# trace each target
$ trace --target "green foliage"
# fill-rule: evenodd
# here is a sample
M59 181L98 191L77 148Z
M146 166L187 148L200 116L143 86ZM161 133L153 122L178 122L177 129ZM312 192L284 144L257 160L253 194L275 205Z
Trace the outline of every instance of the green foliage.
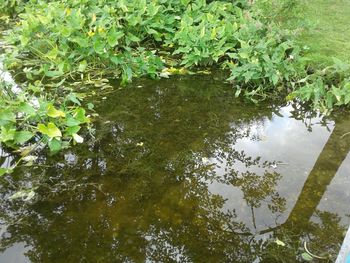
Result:
M9 15L11 16L18 13L22 12L24 9L24 2L26 1L20 0L0 0L0 15Z
M80 105L79 98L73 93L63 97L51 96L50 100L47 99L47 93L45 97L38 95L38 92L43 93L43 86L38 83L35 85L29 85L27 89L21 90L15 93L12 92L11 86L1 80L0 83L0 123L1 127L0 134L0 143L5 145L14 149L18 149L29 144L34 144L43 143L47 144L52 152L56 152L63 147L68 147L69 142L80 143L84 140L77 134L82 126L90 123L90 119L86 116L86 112Z
M25 52L30 55L25 58L33 67L32 74L53 78L57 78L74 73L99 72L100 74L106 72L116 77L122 76L123 82L130 81L133 76L149 75L154 78L162 68L162 61L153 50L141 47L141 43L151 42L145 46L153 45L167 34L173 30L171 26L174 22L175 17L166 15L173 11L172 2L160 5L155 2L150 3L145 1L69 1L39 2L27 6L26 12L20 15L21 19L17 28L13 29L9 42L14 44L16 50L15 55L19 60L9 58L8 63L10 67L23 61ZM35 62L38 58L42 63ZM178 5L178 1L172 1Z
M241 9L230 3L221 2L215 1L207 5L204 1L199 1L188 6L182 17L179 25L172 39L167 40L167 45L176 47L173 54L180 54L182 58L181 64L190 67L197 65L212 65L225 57L228 51L233 52L238 43L238 39L235 35L243 19L243 14Z
M14 46L7 58L7 66L11 68L31 65L31 75L49 78L60 78L77 74L105 74L116 77L121 77L123 83L131 81L132 77L147 75L155 78L160 76L165 67L182 65L188 68L217 64L223 66L230 65L231 77L236 82L264 85L268 88L276 86L294 74L289 55L293 54L295 59L299 49L291 42L286 40L273 24L265 24L250 11L246 2L216 1L209 3L203 0L138 1L74 1L55 1L51 2L37 1L28 4L25 12L20 15L20 21L17 27L13 29L7 41Z
M298 81L298 87L292 93L288 95L287 99L291 100L298 99L302 102L308 102L316 109L318 109L325 113L329 113L336 106L346 106L350 105L350 66L337 59L334 59L335 64L332 66L316 72L305 77L305 78Z
M240 45L236 52L228 55L234 60L227 64L231 71L231 75L229 79L241 87L242 85L250 87L250 90L262 89L266 91L279 86L284 85L286 81L290 81L298 76L299 67L297 62L299 58L299 49L292 41L284 40L282 35L274 31L270 31L255 24L251 24L237 32L239 33Z

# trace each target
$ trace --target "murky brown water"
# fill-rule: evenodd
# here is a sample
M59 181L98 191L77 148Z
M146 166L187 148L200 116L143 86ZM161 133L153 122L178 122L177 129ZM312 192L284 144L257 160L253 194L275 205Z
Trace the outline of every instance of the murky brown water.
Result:
M0 262L223 262L299 262L304 242L316 255L330 254L334 258L320 262L333 262L349 224L350 205L350 154L350 116L344 114L323 119L316 115L289 104L271 103L257 106L237 101L228 87L206 75L158 81L144 80L107 95L97 107L100 115L95 124L95 138L53 157L39 156L38 165L20 168L13 174L1 179L0 193L1 247ZM17 189L36 187L36 197L30 202L8 199ZM0 159L6 166L14 160L4 156ZM277 239L285 245L275 243Z

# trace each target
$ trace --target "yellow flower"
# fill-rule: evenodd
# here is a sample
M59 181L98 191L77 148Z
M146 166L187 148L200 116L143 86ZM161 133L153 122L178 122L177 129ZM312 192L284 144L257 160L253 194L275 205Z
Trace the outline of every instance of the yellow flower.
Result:
M91 30L87 33L89 37L91 37L95 35L95 32Z
M71 9L70 8L66 8L66 10L65 11L67 16L69 16L71 13Z

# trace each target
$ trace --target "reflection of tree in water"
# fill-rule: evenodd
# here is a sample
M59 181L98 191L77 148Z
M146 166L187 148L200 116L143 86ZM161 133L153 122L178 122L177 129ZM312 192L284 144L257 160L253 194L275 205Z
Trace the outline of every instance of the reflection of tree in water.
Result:
M268 200L270 210L275 213L284 211L284 201L274 189L281 175L264 170L266 163L235 150L234 145L238 139L252 136L249 128L252 123L262 122L266 118L271 118L274 109L263 107L247 109L235 103L230 94L215 88L196 87L193 91L185 80L175 86L171 81L166 89L146 87L140 90L122 90L102 105L102 111L110 112L109 116L97 123L96 139L87 145L75 148L65 153L65 160L62 164L62 156L46 159L42 157L41 163L52 167L40 167L29 170L24 168L13 175L7 177L0 189L1 199L1 217L9 226L0 244L5 248L22 241L32 246L27 255L34 262L143 262L148 259L152 262L253 262L256 257L271 257L265 253L273 244L256 239L243 222L239 222L233 211L222 210L225 201L221 196L210 193L207 185L214 180L238 187L242 190L246 201L251 207L258 208L263 200ZM7 201L7 197L20 186L30 186L30 182L41 187L37 190L41 197L37 202L23 206L21 201ZM240 172L234 169L237 162L244 164L244 168L259 167L264 171L260 174L249 171ZM225 177L219 177L214 170L222 161L230 168ZM312 234L325 225L321 223L320 227L314 226ZM207 85L201 81L198 85Z

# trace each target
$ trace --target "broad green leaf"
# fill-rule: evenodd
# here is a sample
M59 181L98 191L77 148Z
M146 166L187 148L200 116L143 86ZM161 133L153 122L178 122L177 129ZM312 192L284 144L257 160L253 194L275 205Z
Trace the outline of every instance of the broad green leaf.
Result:
M250 58L249 57L249 53L245 52L239 52L239 56L244 59Z
M69 40L78 44L79 46L84 48L89 46L89 42L87 38L79 37L75 37L73 38L69 38Z
M142 40L140 38L130 33L127 34L128 39L132 42L139 42Z
M337 70L342 71L348 71L350 67L350 65L344 62L337 58L333 57L334 65Z
M62 133L61 132L54 123L50 122L47 126L43 124L38 124L38 128L39 132L48 136L51 138L58 137L62 137Z
M13 172L13 169L11 168L0 168L0 176L2 176L6 174L9 174Z
M55 60L57 58L58 52L58 48L56 47L54 48L47 53L46 56L48 58L51 60Z
M57 110L53 105L49 105L47 110L47 114L48 116L53 118L64 117L66 116L64 112L60 110Z
M271 78L272 78L273 85L276 85L277 84L279 80L279 76L277 74L273 74Z
M80 62L78 67L78 71L80 72L84 72L86 70L87 66L88 65L86 60L84 60Z
M75 111L74 118L77 120L81 123L86 123L90 122L90 119L85 116L86 112L85 109L81 108L79 108Z
M94 109L94 104L90 103L87 104L87 106L89 110L93 110ZM350 95L350 94L349 94ZM350 96L349 97L350 97Z
M93 44L93 47L96 53L98 54L102 54L104 53L104 49L105 45L102 39L96 39Z
M110 46L113 47L117 45L118 44L118 40L124 36L124 33L121 31L116 31L115 27L113 27L108 33L107 37L107 41Z
M4 126L2 127L1 128L0 137L0 141L5 142L6 142L14 140L15 135L16 131L16 129L11 126L9 127Z
M7 173L7 169L5 168L0 168L0 176L2 176L6 174Z
M67 26L61 26L60 28L60 32L62 35L63 36L66 38L68 38L71 34L73 31L73 29Z
M16 117L14 113L10 110L0 110L0 121L3 121L16 122Z
M72 135L78 133L81 127L77 125L78 126L73 126L67 127L65 133L66 131L67 135L74 136Z
M115 56L111 56L110 59L114 64L119 65L123 62L122 61L119 57Z
M39 123L41 124L38 124L37 128L39 132L43 133L41 134L46 134L47 136L48 131L48 127L47 129L46 125Z
M20 144L22 144L26 142L31 139L34 135L35 134L29 131L16 131L14 137L14 139L15 143Z
M77 126L82 123L78 120L70 116L68 116L66 120L66 124L68 127Z
M36 111L33 106L30 105L30 104L26 102L21 102L18 108L19 113L20 112L22 112L30 116L32 116L36 114Z
M80 106L81 104L79 100L75 94L73 93L72 93L68 95L67 99L76 104Z
M347 104L345 105L349 104L350 100L350 91L348 94L347 92L344 98L344 104Z
M63 71L53 70L49 70L44 72L46 76L54 78L54 77L58 77L63 75L64 73Z
M55 137L60 137L62 136L61 131L57 128L55 124L50 122L47 127L48 129L48 133L47 135L52 138Z
M52 138L51 142L50 140L48 144L51 152L57 152L61 150L62 146L62 142L54 138L53 140Z

